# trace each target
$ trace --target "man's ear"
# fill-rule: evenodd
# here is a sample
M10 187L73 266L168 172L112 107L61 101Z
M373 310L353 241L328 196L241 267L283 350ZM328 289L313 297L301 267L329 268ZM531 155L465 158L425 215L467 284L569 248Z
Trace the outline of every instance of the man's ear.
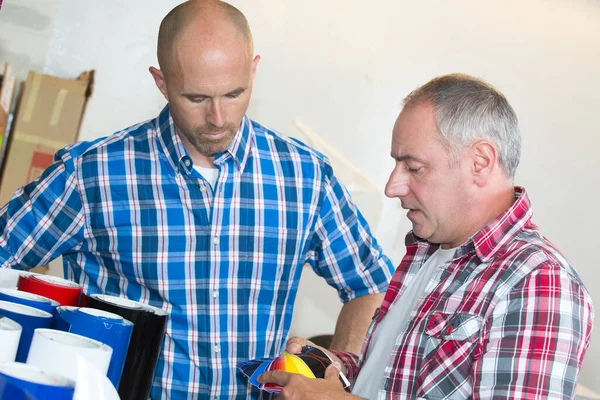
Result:
M149 66L149 71L153 77L156 85L167 101L169 100L168 98L167 85L162 71L156 68L151 66L150 68Z
M493 144L486 140L480 140L475 142L470 146L471 154L471 170L475 184L479 186L484 186L491 179L494 172L499 167L497 164L499 159L497 150Z
M256 70L258 63L260 60L260 55L256 55L252 62L252 68L251 72L252 78L253 80L256 74Z

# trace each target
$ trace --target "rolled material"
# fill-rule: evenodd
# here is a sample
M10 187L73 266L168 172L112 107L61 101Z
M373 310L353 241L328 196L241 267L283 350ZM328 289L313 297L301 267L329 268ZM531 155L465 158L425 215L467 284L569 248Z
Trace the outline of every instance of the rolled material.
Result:
M62 306L78 306L80 299L82 290L79 284L68 280L52 276L38 274L31 276L26 276L20 275L18 283L18 289L27 292L32 293L55 300Z
M17 289L19 277L22 276L26 276L41 275L36 273L31 272L17 269L5 268L0 268L0 288L11 289Z
M95 308L117 314L132 322L134 326L118 392L122 399L141 400L146 400L149 395L153 381L154 373L164 337L168 315L165 311L145 304L113 296L99 295L92 295L87 300L89 307Z
M15 289L17 286L19 275L21 271L8 268L0 268L0 288Z
M77 362L78 378L73 399L74 400L121 400L116 389L106 375L102 375L97 369L80 357Z
M21 325L9 318L5 317L0 317L0 363L7 362L14 362L16 357L17 352L22 331Z
M114 387L118 389L134 325L133 323L125 319L121 316L107 311L92 308L76 307L71 307L67 306L58 308L54 326L66 331L94 339L111 347L113 351L107 375Z
M51 328L57 330L63 331L65 332L69 332L71 324L65 320L61 315L60 310L72 310L76 310L80 307L72 306L59 306L57 309L56 314L54 318L53 323Z
M27 358L27 364L31 365L35 365L43 369L54 371L71 379L77 382L78 380L77 361L80 356L87 362L95 367L101 374L106 375L112 354L112 348L102 343L95 340L71 333L49 329L37 329L34 334L29 354Z
M21 304L33 307L50 313L54 315L59 303L55 300L32 293L11 289L0 289L0 300Z
M50 313L28 306L4 301L0 301L0 316L8 317L21 325L22 331L16 357L16 361L21 362L25 362L27 357L35 329L42 328L48 328L52 326L53 317Z
M0 364L0 400L38 400L42 399L63 400L69 400L73 399L75 382L55 373L45 371L35 366L14 362Z

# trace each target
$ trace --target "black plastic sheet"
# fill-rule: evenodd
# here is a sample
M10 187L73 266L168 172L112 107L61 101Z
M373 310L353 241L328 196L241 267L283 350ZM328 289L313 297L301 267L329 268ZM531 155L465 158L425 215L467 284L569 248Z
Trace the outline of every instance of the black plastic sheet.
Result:
M141 303L112 296L98 295L93 295L85 299L86 306L117 314L132 322L134 326L118 391L120 398L130 400L147 400L151 389L155 370L164 337L168 314L164 311Z

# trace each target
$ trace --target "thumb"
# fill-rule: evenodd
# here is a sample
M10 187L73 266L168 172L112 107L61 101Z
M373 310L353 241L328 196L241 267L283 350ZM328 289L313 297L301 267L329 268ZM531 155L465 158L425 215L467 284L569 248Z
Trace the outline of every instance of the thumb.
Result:
M324 379L329 380L338 380L339 373L341 370L341 364L337 361L328 366L325 372Z

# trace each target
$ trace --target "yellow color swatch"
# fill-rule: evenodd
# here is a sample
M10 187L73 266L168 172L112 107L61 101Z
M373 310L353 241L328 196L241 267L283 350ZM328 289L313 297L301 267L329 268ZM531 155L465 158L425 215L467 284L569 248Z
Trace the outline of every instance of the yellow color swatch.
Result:
M302 359L296 355L285 352L283 354L286 360L286 370L290 363L294 365L295 371L289 370L287 371L297 373L309 378L315 378L314 374Z

